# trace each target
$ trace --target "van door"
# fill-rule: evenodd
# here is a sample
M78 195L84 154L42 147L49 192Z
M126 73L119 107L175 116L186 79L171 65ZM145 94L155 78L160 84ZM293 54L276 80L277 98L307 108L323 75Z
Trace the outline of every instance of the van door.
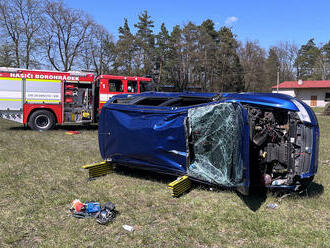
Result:
M190 177L213 184L229 187L234 187L244 194L248 194L249 180L249 131L247 111L240 105L235 103L218 103L189 109L186 124L186 134L188 147L187 172Z

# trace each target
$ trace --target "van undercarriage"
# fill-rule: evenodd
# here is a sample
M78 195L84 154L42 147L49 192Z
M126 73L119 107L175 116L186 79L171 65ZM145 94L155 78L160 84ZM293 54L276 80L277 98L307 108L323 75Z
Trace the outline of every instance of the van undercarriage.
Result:
M302 185L307 183L299 176L310 171L311 160L311 151L313 143L312 136L312 128L301 122L296 112L283 110L272 108L262 108L258 106L244 105L249 113L250 139L250 163L252 175L252 183L265 186L294 185Z

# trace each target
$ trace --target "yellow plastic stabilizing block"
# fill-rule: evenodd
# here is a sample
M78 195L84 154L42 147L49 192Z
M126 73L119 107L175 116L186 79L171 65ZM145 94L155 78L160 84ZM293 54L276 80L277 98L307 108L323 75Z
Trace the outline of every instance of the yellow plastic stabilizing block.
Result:
M90 164L82 166L83 169L88 169L89 173L89 179L91 179L109 174L112 172L113 172L113 165L109 162L105 161L97 163L91 164Z
M181 195L185 192L191 188L191 180L189 180L188 176L183 176L178 178L174 181L169 184L168 187L172 192L172 195L173 197L177 197Z

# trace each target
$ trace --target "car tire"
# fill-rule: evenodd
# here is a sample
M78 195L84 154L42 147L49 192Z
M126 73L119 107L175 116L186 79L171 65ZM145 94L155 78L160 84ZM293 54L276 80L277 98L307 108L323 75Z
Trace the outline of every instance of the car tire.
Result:
M30 119L29 117L28 125L32 130L43 131L50 130L54 128L55 124L56 124L54 115L50 111L44 110L38 110L31 114Z

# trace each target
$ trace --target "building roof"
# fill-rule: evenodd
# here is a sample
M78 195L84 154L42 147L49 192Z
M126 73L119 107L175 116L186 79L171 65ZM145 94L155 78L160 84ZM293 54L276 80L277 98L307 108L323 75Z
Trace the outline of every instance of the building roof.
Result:
M312 81L300 81L303 83L298 84L298 81L285 81L279 84L279 88L282 89L302 88L330 88L330 80L316 80ZM275 88L276 90L277 86L276 85L271 87L274 89Z

